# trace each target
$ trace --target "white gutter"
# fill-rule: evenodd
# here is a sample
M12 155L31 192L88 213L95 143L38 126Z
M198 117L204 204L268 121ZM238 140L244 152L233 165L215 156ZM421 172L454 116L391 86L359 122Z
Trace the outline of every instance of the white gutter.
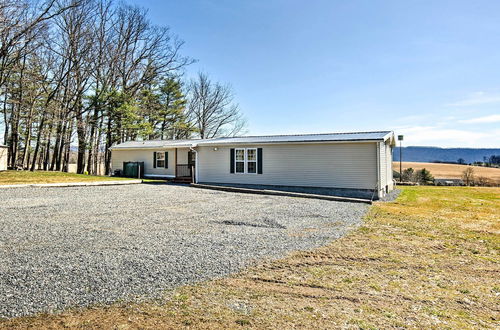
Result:
M192 146L193 144L189 143L191 144L168 145L148 146L149 145L139 146L135 146L127 147L129 146L121 147L117 145L118 146L113 146L108 149L113 150L138 150L149 149L153 150L160 149L168 149L183 148L187 148Z
M242 145L271 145L294 144L335 144L358 143L377 143L385 140L381 138L377 139L367 140L366 139L360 140L342 140L320 141L288 141L268 142L264 141L258 142L260 141L228 142L204 142L196 144L203 147L224 147Z

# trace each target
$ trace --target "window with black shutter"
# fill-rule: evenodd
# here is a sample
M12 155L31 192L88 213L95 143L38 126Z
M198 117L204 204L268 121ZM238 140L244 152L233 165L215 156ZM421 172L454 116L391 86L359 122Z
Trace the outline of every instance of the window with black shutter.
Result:
M230 158L231 163L230 170L231 173L244 174L262 174L262 148L236 148L230 150L231 160Z

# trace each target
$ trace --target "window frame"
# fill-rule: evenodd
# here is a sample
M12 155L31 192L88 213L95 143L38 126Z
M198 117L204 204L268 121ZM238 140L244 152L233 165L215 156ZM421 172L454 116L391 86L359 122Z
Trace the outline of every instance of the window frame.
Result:
M246 148L245 153L245 168L246 174L257 174L258 170L257 165L258 167L258 155L257 148ZM248 157L248 152L249 150L253 150L255 153L255 160L249 160ZM251 162L255 164L255 172L248 172L248 164Z
M235 174L245 174L246 156L246 152L245 148L235 148L235 152L234 169ZM238 169L237 163L243 163L243 172L239 172ZM238 151L243 151L243 160L238 160Z
M235 148L234 150L235 154L234 161L234 174L247 174L254 175L258 174L258 149L257 147L253 147L251 148ZM248 160L248 150L254 150L255 154L255 160ZM248 165L250 162L255 164L255 172L248 172ZM238 167L237 168L237 163L243 163L243 172L239 172L237 171ZM243 152L243 160L238 160L237 153L242 150Z
M156 168L166 168L165 163L166 165L166 158L165 151L156 151L156 165L155 163ZM159 161L163 161L163 166L159 166L158 163ZM161 154L162 159L158 159L161 157L159 157Z

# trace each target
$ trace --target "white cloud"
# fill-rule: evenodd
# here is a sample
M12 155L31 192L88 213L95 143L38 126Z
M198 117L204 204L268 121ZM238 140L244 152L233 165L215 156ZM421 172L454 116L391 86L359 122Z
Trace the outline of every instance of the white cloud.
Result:
M405 136L404 141L404 145L409 146L416 146L420 145L429 146L452 147L467 147L500 148L500 131L483 131L447 128L436 126L416 126L414 127L401 127L396 130L396 134L402 134Z
M476 106L485 104L500 103L500 94L496 94L488 93L480 91L481 92L476 92L471 94L466 98L457 102L446 104L449 106L457 107L461 107Z
M459 120L460 123L493 123L500 122L500 114L496 115L492 115L479 117L468 119L463 120Z

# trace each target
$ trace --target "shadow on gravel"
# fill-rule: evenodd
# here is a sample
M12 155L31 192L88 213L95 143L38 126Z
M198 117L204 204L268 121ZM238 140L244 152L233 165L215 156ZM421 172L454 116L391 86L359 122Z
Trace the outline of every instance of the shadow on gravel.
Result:
M188 187L191 185L187 183L175 183L164 180L153 180L151 181L144 181L141 183L145 185L160 186L171 186Z
M253 223L238 221L226 220L218 223L226 225L243 226L254 227L265 228L286 229L286 226L284 226L273 220L270 220L266 219L261 222L263 223Z

